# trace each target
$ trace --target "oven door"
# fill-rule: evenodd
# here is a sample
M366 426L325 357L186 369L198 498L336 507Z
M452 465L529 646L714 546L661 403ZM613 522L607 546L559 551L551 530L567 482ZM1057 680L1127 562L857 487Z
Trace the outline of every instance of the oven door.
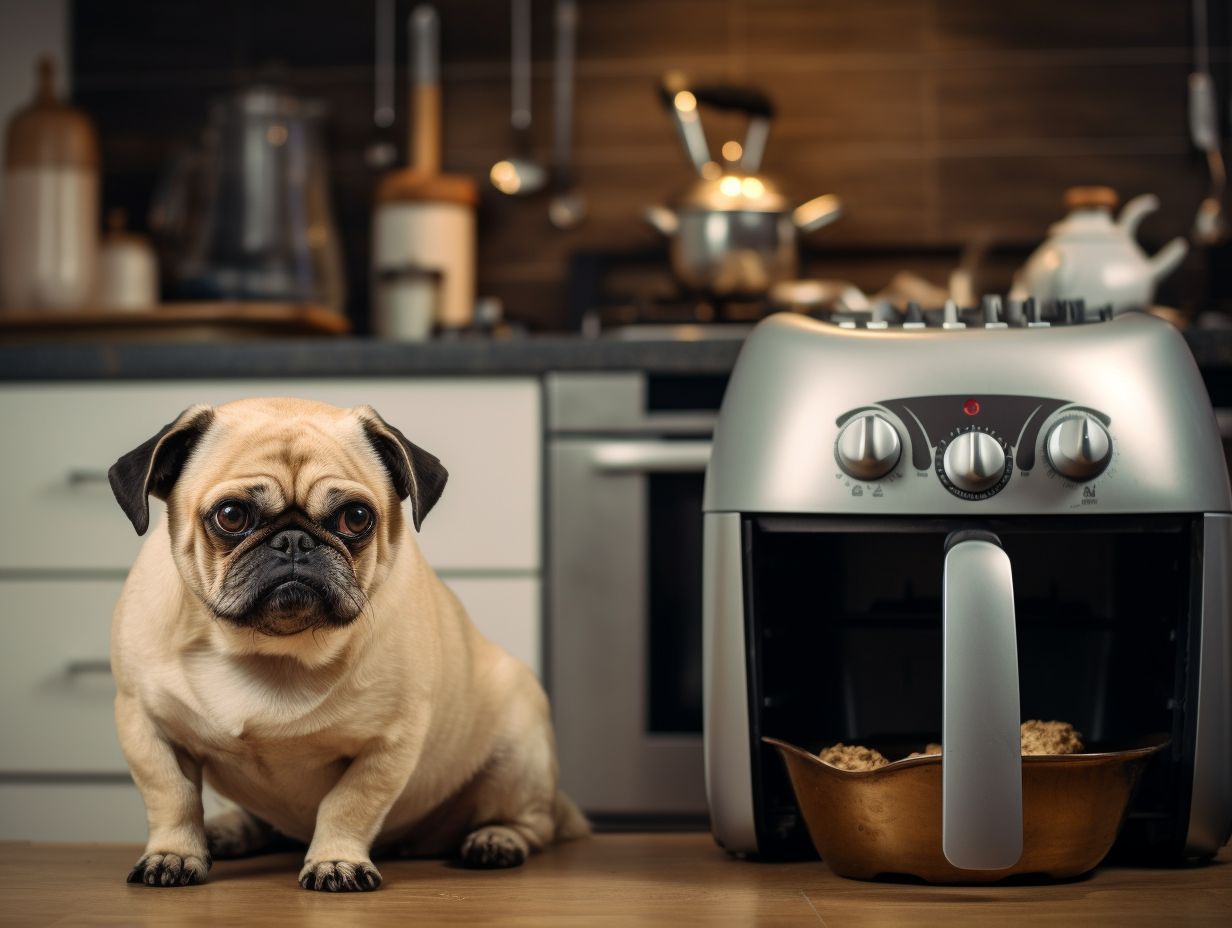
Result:
M556 437L550 442L549 677L564 789L592 816L614 820L701 818L706 811L702 750L702 657L701 653L702 493L710 440L618 437L606 439Z

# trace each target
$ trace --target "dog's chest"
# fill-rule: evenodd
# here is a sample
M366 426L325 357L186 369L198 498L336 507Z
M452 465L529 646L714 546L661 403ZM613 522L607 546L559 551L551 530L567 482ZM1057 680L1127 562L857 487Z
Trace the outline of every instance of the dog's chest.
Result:
M287 759L278 765L322 762L355 756L367 741L381 733L381 727L363 712L356 712L356 697L344 681L331 683L308 680L257 676L223 662L212 662L189 668L187 692L165 694L182 737L196 742L209 752L267 767L277 759Z

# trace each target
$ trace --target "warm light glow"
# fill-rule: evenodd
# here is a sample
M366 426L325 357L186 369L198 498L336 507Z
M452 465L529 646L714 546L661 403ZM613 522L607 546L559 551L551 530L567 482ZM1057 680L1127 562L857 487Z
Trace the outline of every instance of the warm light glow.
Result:
M719 164L713 161L708 161L701 167L701 174L704 179L710 180L714 180L721 176L722 170Z
M278 147L282 145L287 141L288 133L286 126L282 124L273 124L267 130L266 137L267 141L271 146Z
M696 108L697 104L695 96L690 91L679 91L674 98L674 104L677 110L681 112L693 112Z
M765 191L764 183L756 177L746 177L742 182L742 187L744 195L751 199L761 198Z
M734 140L729 140L723 144L721 151L724 158L729 162L736 162L740 160L743 154L743 149L740 143Z
M732 197L738 196L741 191L741 182L740 178L733 176L726 176L720 182L720 189L721 193L727 196Z
M521 186L521 180L511 161L503 160L494 164L490 171L490 182L500 191L507 194L517 193Z

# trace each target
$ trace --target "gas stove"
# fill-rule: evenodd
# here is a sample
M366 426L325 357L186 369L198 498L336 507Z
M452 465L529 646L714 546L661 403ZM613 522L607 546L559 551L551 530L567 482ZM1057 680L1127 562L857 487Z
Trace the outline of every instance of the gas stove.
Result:
M879 304L868 310L842 310L808 316L844 329L913 331L926 329L969 330L1021 328L1034 329L1082 325L1109 321L1114 314L1111 305L1088 309L1082 300L1048 302L1004 300L998 295L986 295L978 307L961 308L952 300L939 307L925 309L916 303L909 303L902 313L888 303ZM622 340L655 341L693 341L743 339L754 329L752 322L687 322L666 320L659 322L643 321L616 325L606 328L596 325L586 334Z
M844 329L900 329L905 331L935 328L946 330L1025 328L1046 328L1089 324L1108 321L1114 316L1111 305L1089 308L1082 299L1038 302L1031 298L1024 300L1003 300L1001 296L992 294L983 296L980 306L963 308L950 299L942 307L925 309L917 303L909 303L902 314L889 303L882 303L867 311L840 311L829 314L826 320Z

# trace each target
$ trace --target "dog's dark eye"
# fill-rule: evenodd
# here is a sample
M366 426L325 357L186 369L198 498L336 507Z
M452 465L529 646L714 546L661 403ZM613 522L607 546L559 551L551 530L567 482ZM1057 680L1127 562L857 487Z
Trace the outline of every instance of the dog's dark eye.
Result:
M225 501L214 510L214 522L221 531L227 534L241 534L247 530L251 523L251 512L244 504L234 501Z
M372 525L374 520L372 512L368 507L360 505L349 505L340 510L337 514L336 519L335 532L342 535L353 536L364 535Z

